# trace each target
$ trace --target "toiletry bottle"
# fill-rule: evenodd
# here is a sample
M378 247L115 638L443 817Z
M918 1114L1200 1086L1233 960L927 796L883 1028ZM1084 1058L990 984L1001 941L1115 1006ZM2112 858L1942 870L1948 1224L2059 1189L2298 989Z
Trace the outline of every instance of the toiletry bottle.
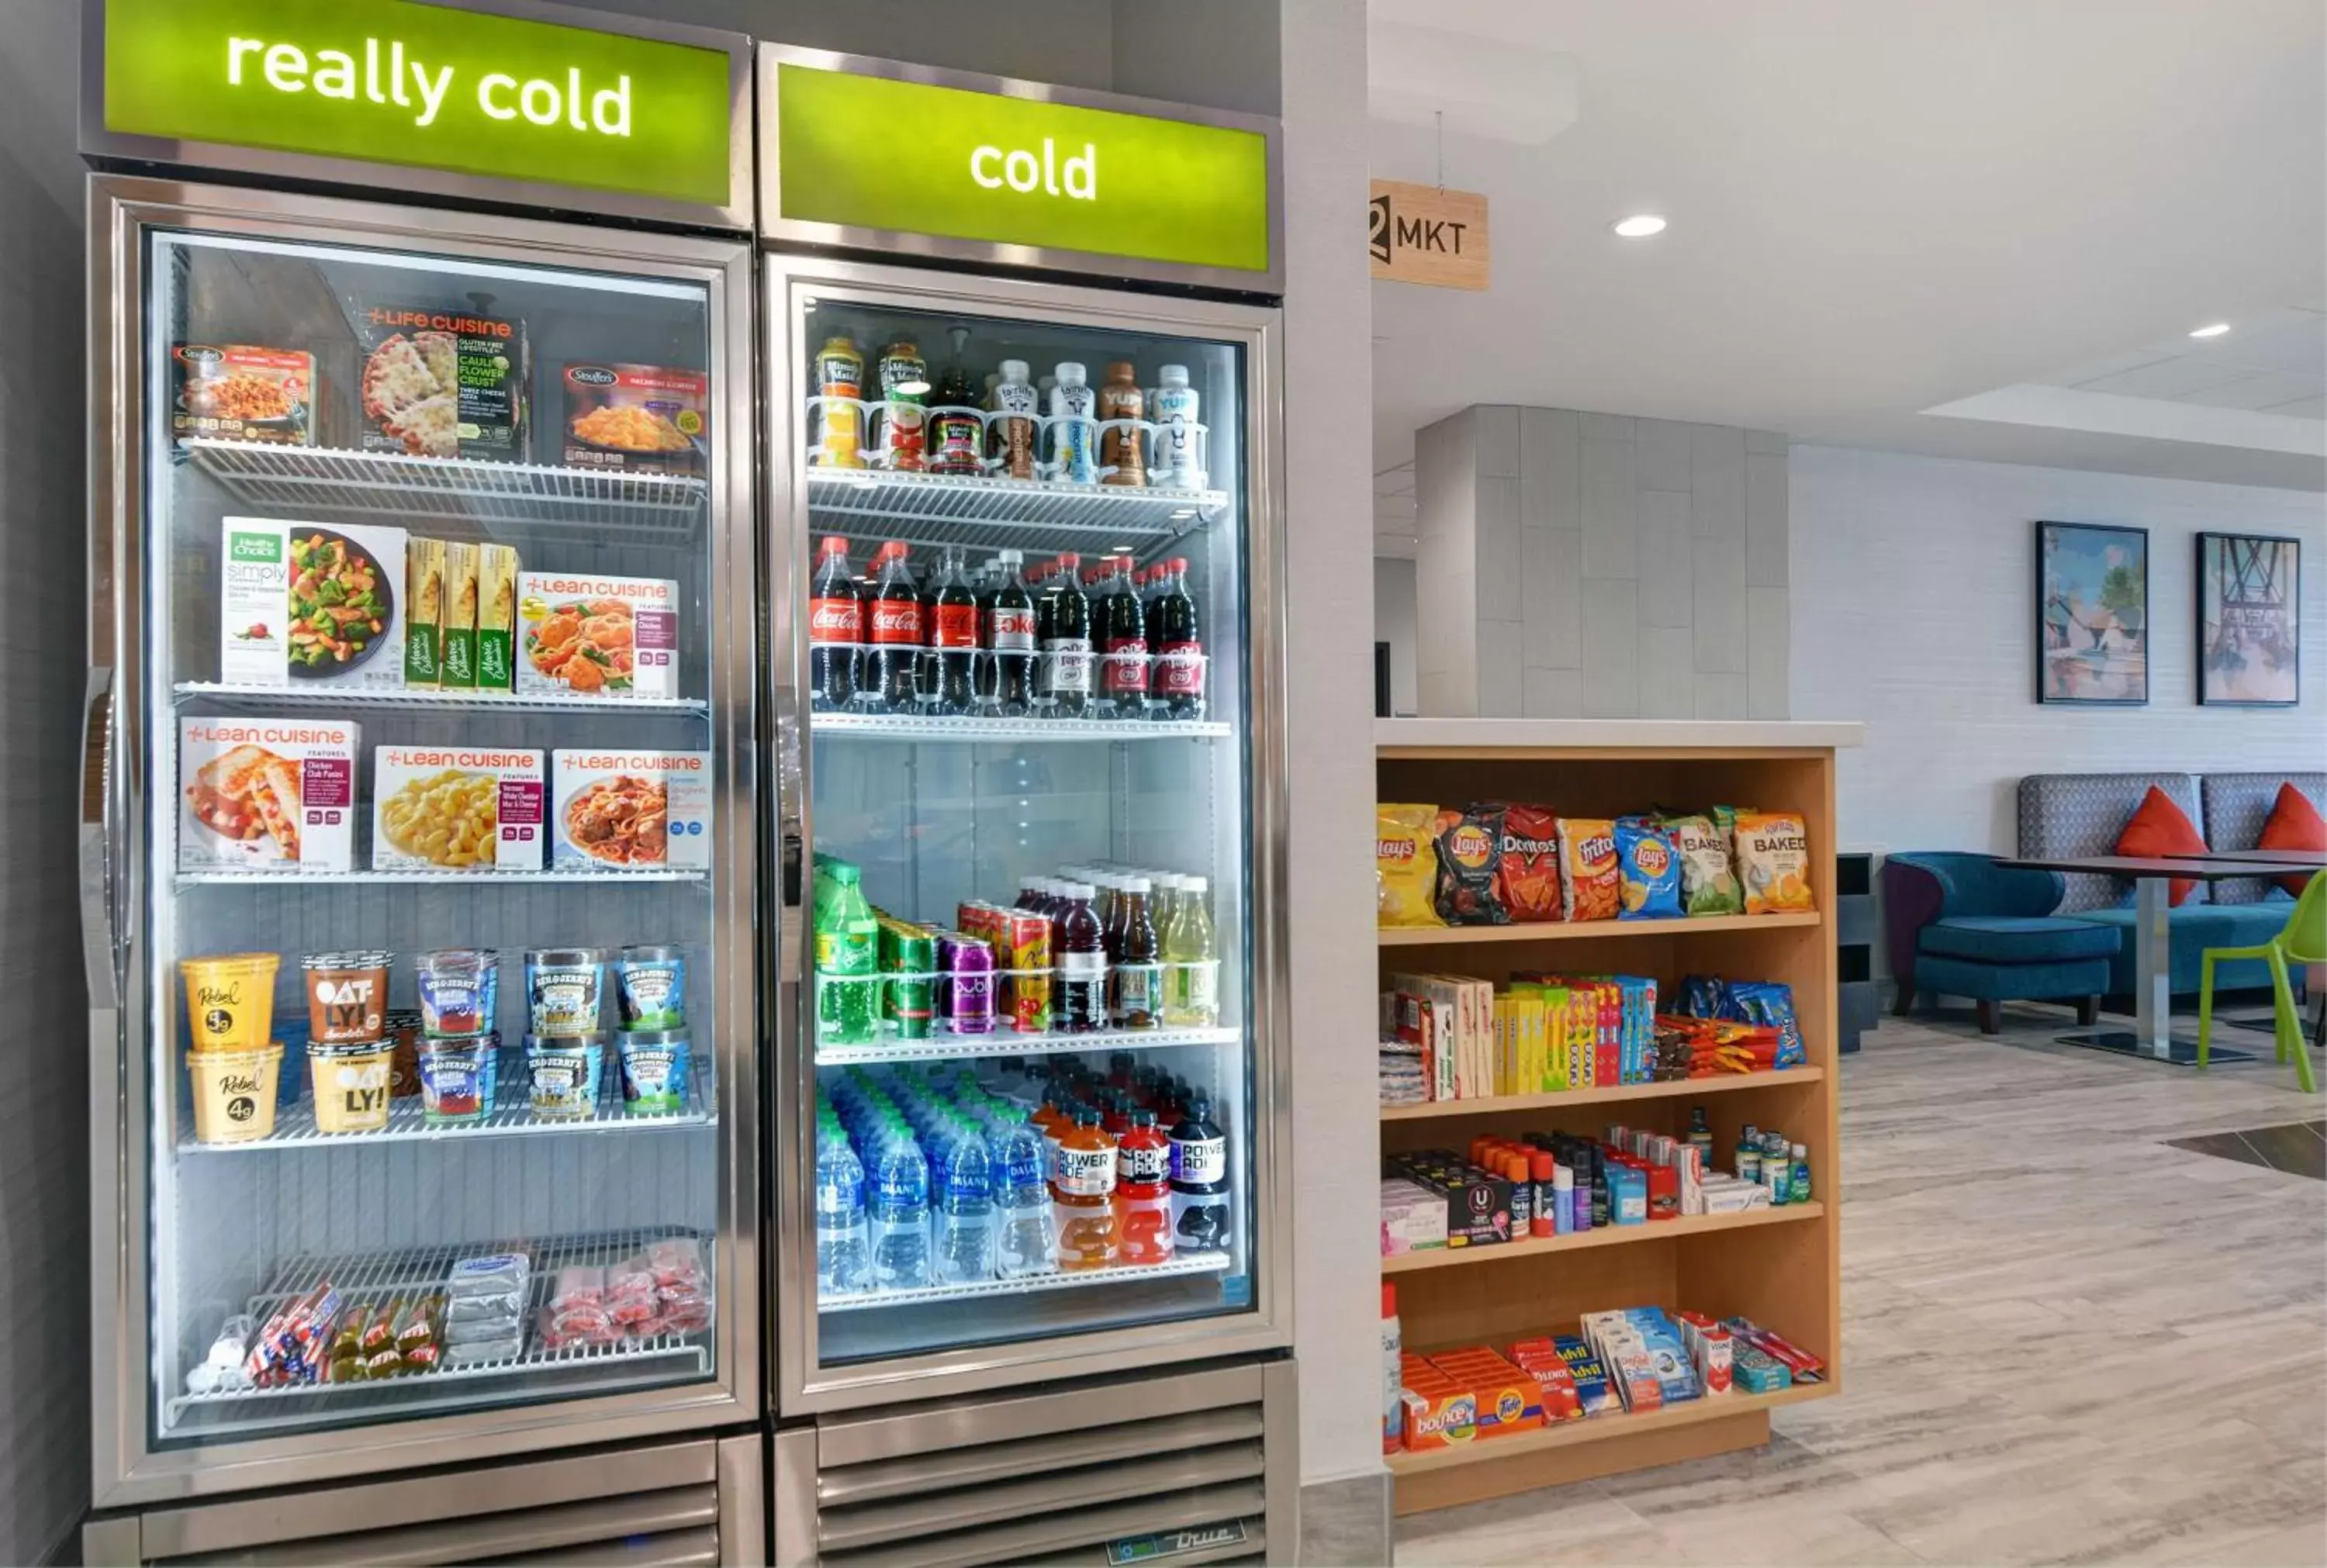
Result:
M1805 1146L1798 1143L1791 1145L1790 1190L1788 1201L1793 1203L1808 1203L1811 1198L1810 1169Z

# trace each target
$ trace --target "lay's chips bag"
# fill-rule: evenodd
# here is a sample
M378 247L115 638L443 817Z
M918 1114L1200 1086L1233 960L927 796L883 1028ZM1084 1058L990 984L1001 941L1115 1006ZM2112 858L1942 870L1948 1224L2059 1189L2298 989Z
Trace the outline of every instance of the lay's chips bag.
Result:
M1679 857L1669 836L1649 817L1627 817L1614 822L1614 835L1619 872L1621 910L1619 918L1629 920L1679 918L1682 913Z
M1450 925L1509 925L1512 920L1499 891L1505 808L1498 805L1478 804L1458 810L1449 808L1437 813L1435 843L1437 868L1434 891L1435 910Z
M1810 879L1809 849L1805 819L1799 814L1780 812L1739 812L1734 826L1734 844L1747 914L1810 911L1816 908Z
M1435 863L1433 846L1438 808L1434 805L1379 803L1377 808L1378 925L1384 927L1429 927L1443 924L1434 910L1432 893Z

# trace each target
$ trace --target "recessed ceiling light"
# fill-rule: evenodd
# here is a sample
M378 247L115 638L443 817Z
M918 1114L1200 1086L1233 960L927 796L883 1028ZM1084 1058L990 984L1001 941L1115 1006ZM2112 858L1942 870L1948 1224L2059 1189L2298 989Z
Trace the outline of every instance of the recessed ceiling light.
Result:
M1614 233L1624 238L1647 238L1659 233L1667 228L1667 219L1660 216L1650 214L1640 214L1623 218L1612 226Z
M2191 331L2188 336L2199 339L2211 339L2228 334L2231 329L2229 322L2215 322Z

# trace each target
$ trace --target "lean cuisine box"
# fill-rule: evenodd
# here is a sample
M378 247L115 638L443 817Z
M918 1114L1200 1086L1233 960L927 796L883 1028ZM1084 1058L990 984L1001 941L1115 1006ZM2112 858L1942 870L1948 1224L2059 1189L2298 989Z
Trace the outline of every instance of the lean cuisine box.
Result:
M673 580L520 571L518 575L519 640L516 688L518 694L668 698L678 695L678 587Z
M522 461L528 456L526 397L528 351L523 322L443 304L359 301L353 313L360 353L363 449L424 456Z
M181 720L179 734L179 867L189 870L238 866L324 872L351 870L359 726L351 722L188 718Z
M543 865L545 788L542 751L510 748L380 746L374 752L372 867L377 870L541 870Z
M711 754L707 751L560 751L552 753L553 865L598 869L707 869L710 863Z
M399 527L229 517L223 519L220 621L220 677L227 684L279 687L325 686L363 688L400 686L404 683L407 533Z

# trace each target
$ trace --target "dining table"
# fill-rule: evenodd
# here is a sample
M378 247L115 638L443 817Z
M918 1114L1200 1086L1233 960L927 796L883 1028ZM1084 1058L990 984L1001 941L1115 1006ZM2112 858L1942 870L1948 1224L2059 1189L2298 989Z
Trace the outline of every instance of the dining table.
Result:
M2196 1037L2174 1033L2171 1013L2171 884L2176 881L2220 882L2262 876L2306 873L2321 868L2300 858L2314 852L2228 851L2197 854L2145 857L2116 855L2014 857L2000 861L2005 867L2133 879L2135 884L2135 984L2134 1031L2098 1029L2059 1036L2061 1043L2191 1067L2196 1066ZM2216 1043L2209 1049L2214 1060L2252 1060L2252 1053Z

